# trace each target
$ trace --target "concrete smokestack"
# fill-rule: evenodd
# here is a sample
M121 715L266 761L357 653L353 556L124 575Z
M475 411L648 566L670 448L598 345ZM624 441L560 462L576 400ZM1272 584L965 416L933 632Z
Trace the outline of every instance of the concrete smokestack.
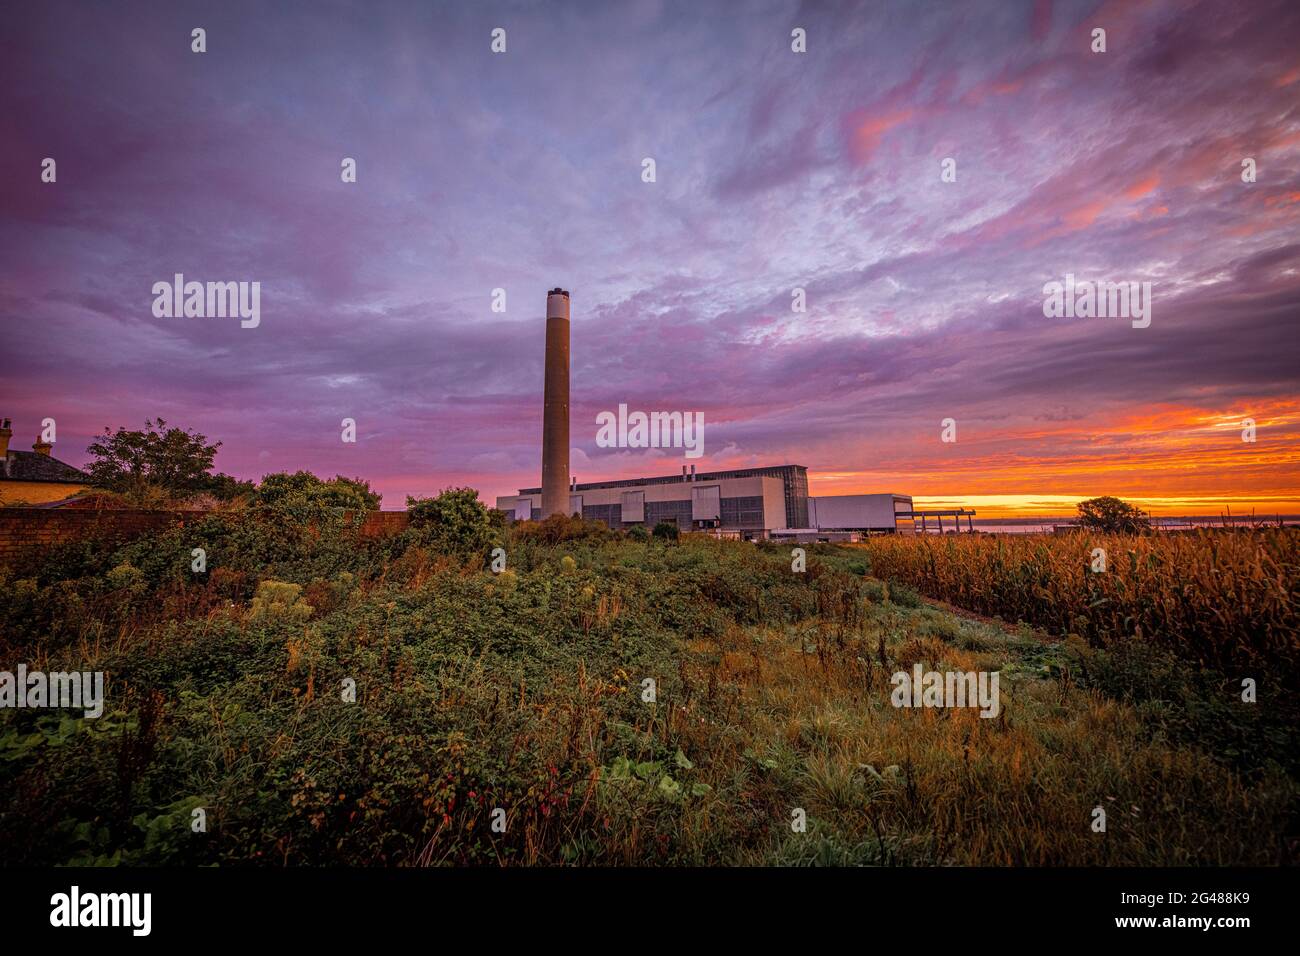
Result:
M569 474L569 443L570 301L568 292L557 288L548 293L547 302L543 432L542 443L542 489L541 516L545 518L555 514L568 514L570 485Z

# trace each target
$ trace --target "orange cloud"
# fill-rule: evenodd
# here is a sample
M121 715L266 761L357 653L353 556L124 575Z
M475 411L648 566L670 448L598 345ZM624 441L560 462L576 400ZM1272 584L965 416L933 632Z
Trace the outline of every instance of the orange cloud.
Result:
M1082 229L1091 225L1101 213L1105 211L1108 205L1104 200L1097 200L1069 210L1062 217L1064 224L1072 230Z
M1124 196L1130 200L1137 200L1149 194L1155 190L1160 181L1160 177L1156 173L1146 178L1137 182L1124 191Z
M1229 509L1236 515L1300 514L1300 397L1246 401L1236 407L1211 409L1174 405L1142 407L1081 426L1077 421L1037 422L991 430L966 429L959 443L936 451L933 444L902 449L895 455L882 458L878 447L871 449L872 470L826 473L811 469L811 494L887 492L910 494L919 500L969 503L984 517L1032 514L1069 514L1072 501L1109 494L1136 501L1156 515L1219 514ZM1244 419L1255 420L1255 442L1242 441Z
M879 145L882 138L887 132L912 118L914 110L905 109L870 117L857 124L853 137L853 153L855 161L862 162L869 158Z

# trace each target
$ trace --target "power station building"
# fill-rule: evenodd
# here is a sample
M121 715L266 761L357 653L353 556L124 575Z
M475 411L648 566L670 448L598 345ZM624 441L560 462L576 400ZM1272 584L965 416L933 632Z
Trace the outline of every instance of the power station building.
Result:
M814 540L820 534L844 536L856 533L912 533L913 519L926 513L914 511L911 496L896 494L855 495L809 498L807 468L792 464L697 473L693 464L679 475L576 483L569 473L570 295L558 287L548 293L547 304L541 487L520 489L519 494L497 497L496 507L513 520L539 520L557 513L577 514L619 530L638 524L651 528L666 521L684 530L715 530L749 538L786 537Z
M682 475L571 484L569 491L568 513L603 522L617 531L637 524L652 528L661 521L675 524L680 530L717 530L751 538L798 536L802 540L816 540L818 533L912 533L913 527L911 496L892 494L857 495L810 498L807 494L807 469L800 465L784 465L694 474L683 468ZM513 520L538 520L543 517L540 488L525 488L516 495L498 497L496 507Z
M751 536L778 528L808 526L807 469L796 464L695 474L684 466L681 475L575 483L568 490L568 513L602 521L615 530L641 523L651 528L663 520L677 525L681 530L716 529L743 532ZM496 507L517 521L544 518L541 488L525 488L516 495L498 497Z

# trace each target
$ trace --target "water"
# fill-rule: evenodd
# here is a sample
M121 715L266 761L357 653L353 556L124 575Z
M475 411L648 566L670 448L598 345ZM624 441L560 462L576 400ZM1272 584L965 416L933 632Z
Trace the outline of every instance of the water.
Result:
M1057 518L997 519L975 519L973 523L976 531L991 533L1054 533L1055 527L1073 524L1073 518L1063 517ZM1164 517L1152 519L1157 530L1185 530L1196 527L1218 527L1230 526L1245 527L1250 525L1250 519L1238 518L1231 522L1225 522L1221 516L1205 516ZM1287 526L1300 526L1300 515L1283 515L1280 520ZM1278 515L1267 518L1256 516L1256 520L1271 525L1277 525ZM945 519L944 532L949 533L953 530L952 519ZM928 524L927 533L938 533L931 520ZM961 524L962 533L966 531L967 526L964 519ZM916 531L920 534L920 525L918 521Z

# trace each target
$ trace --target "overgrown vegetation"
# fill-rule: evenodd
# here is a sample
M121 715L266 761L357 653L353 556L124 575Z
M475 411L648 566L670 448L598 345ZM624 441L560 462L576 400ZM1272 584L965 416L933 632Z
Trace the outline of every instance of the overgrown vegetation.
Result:
M460 556L481 555L494 543L501 543L503 523L496 511L489 513L478 500L477 491L471 488L457 488L444 491L434 498L407 498L407 508L411 527L420 533L421 542L436 549Z
M249 506L273 509L302 522L318 521L348 510L357 516L379 507L383 496L371 490L368 483L360 479L350 479L340 476L324 481L306 470L293 473L278 473L266 475L249 498Z
M0 656L44 670L105 670L106 716L93 721L68 711L0 710L0 838L12 863L357 865L528 864L1260 864L1294 859L1296 798L1294 726L1278 706L1284 691L1261 672L1259 703L1242 704L1234 675L1187 666L1165 641L1056 641L927 606L900 550L809 546L807 572L792 573L789 549L683 535L678 541L621 535L568 516L502 529L462 489L412 506L412 527L388 539L365 539L344 520L303 522L274 507L222 514L109 551L84 542L0 570ZM919 663L927 668L1000 671L1002 708L995 720L971 710L897 709L889 704L891 674ZM1294 553L1273 567L1278 588L1294 594ZM941 568L944 542L900 541ZM1219 562L1249 554L1246 544L1222 541ZM193 547L207 549L207 571L190 571ZM1097 805L1108 809L1107 833L1089 827ZM489 571L491 547L508 553L504 572ZM791 830L794 809L807 811L807 833ZM206 810L207 833L192 832L194 809ZM1233 589L1252 575L1224 568ZM492 829L496 808L504 810L505 832Z
M878 576L900 580L928 595L983 614L1026 623L1058 636L1076 634L1098 647L1124 641L1150 642L1199 665L1249 676L1266 673L1292 683L1300 673L1300 528L1259 528L1235 532L1204 530L1191 533L1119 535L1080 532L1063 535L959 535L873 538L863 545Z

